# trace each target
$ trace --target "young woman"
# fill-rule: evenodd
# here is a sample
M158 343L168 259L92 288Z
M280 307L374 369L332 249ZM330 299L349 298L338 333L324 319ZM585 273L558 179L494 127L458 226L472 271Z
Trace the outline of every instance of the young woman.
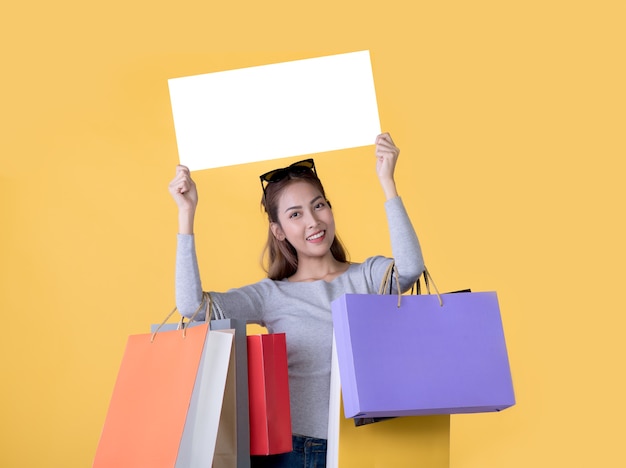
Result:
M288 454L253 458L253 466L294 467L325 467L327 434L332 334L331 302L345 293L377 293L386 270L392 259L379 256L370 257L362 263L350 263L336 235L333 213L311 159L261 175L262 202L269 219L268 238L266 248L268 255L268 279L223 293L210 292L213 302L212 317L240 319L267 327L270 333L286 333L289 371L290 397L294 451ZM399 151L388 133L377 136L375 144L376 171L386 199L385 206L390 233L392 249L401 289L407 291L425 268L418 239L396 189L394 174ZM169 189L178 206L179 226L176 267L176 302L181 313L189 318L201 303L203 293L196 256L193 229L195 213L198 199L196 187L186 167L179 166ZM198 319L206 318L204 313Z

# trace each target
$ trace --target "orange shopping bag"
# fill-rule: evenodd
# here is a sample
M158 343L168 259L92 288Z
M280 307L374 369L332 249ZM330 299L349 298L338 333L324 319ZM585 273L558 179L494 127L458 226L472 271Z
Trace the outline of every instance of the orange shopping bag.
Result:
M159 333L153 341L152 334L133 335L129 337L115 385L94 462L94 468L106 467L133 468L144 466L171 468L175 466L178 451L205 341L209 326L189 328L185 334L178 330Z
M208 323L200 326L156 333L129 336L93 464L93 468L191 468L211 466L214 459L220 421L228 416L222 410L228 373L233 370L233 330L209 331ZM226 461L221 450L219 466L235 467L237 460L236 452Z

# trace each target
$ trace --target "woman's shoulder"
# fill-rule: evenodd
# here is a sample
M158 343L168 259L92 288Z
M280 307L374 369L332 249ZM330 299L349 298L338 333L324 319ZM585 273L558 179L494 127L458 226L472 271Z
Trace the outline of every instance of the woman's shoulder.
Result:
M352 270L357 271L370 270L374 268L382 266L386 267L392 259L381 255L377 255L366 258L362 263L352 263L348 271Z
M259 293L263 293L267 294L269 292L274 291L278 288L280 283L287 282L280 280L273 280L269 278L263 278L256 282L252 283L239 287L231 289L226 292L235 291L255 291Z
M358 278L364 278L367 282L373 284L381 279L389 264L393 259L380 255L376 255L366 258L362 263L352 263L346 273L346 279L352 281Z

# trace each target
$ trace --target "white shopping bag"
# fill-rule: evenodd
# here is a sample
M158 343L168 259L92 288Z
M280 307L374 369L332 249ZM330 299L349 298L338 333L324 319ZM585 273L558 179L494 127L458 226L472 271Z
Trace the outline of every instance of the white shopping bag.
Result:
M235 418L235 414L223 414L222 409L227 378L229 370L234 371L234 351L233 344L234 330L223 330L215 331L211 330L207 336L187 416L176 462L176 468L205 468L213 465L221 417L228 417ZM236 468L236 446L233 453L232 468Z

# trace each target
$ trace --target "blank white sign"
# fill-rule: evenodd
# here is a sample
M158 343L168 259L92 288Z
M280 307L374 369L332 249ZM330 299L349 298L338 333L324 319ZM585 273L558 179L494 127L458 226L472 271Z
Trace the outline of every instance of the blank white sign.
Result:
M196 170L372 145L381 130L369 51L355 52L171 79L168 81L180 163Z

